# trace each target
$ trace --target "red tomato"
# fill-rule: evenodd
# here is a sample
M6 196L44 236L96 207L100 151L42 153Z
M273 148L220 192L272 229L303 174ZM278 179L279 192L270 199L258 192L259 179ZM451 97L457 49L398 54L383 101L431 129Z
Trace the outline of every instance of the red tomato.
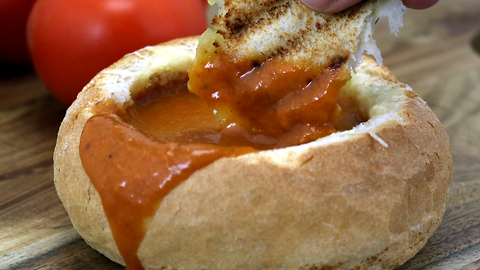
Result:
M32 10L27 27L27 39L33 63L38 75L49 90L63 103L67 105L71 104L83 87L99 72L126 54L148 45L153 45L179 37L201 34L206 28L206 21L204 8L201 1L183 0L38 0Z
M205 7L209 7L210 6L208 2L208 0L200 0L200 1L204 6Z
M0 62L17 63L22 63L29 62L30 58L29 56L25 34L26 30L27 19L35 0L0 0L0 36L2 37L0 43Z

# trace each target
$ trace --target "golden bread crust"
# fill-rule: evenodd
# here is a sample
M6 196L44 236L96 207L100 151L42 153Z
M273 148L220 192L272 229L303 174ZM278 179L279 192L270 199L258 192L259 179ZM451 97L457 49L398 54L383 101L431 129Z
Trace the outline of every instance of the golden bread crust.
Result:
M351 81L341 91L342 95L349 95L357 99L369 120L351 130L335 134L304 145L260 152L232 158L223 158L196 172L166 196L150 224L146 235L138 251L138 255L145 269L370 269L392 269L414 256L436 229L444 212L445 200L451 176L452 163L448 137L440 123L428 106L405 85L400 83L385 67L377 67L374 61L366 59ZM75 227L88 244L116 262L125 263L118 251L104 214L100 197L83 169L79 154L79 140L84 125L99 105L114 100L120 107L130 104L129 91L138 91L153 78L162 83L181 75L194 59L197 37L175 41L145 49L125 57L99 74L88 84L68 111L60 129L54 155L55 187Z

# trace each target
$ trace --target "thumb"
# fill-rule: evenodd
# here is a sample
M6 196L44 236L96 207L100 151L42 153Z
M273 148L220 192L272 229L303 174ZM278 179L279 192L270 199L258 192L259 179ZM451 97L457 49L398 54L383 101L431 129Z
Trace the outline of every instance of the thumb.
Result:
M362 0L301 0L307 7L315 11L325 13L333 13L341 11L361 1Z

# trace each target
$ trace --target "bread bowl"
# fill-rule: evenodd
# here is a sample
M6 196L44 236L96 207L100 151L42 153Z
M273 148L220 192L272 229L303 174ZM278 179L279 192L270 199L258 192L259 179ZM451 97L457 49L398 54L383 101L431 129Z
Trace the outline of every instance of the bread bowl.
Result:
M220 1L219 15L212 20L216 33L208 30L198 42L198 37L181 39L143 49L126 56L100 73L85 87L68 111L60 129L54 156L55 182L58 193L75 227L87 243L114 261L133 269L391 269L405 262L423 246L440 222L451 175L451 159L448 138L439 121L425 103L386 69L367 56L361 59L358 53L366 49L380 61L378 51L371 39L373 21L392 10L404 10L401 1L365 1L344 12L334 15L317 14L307 9L297 0ZM351 55L364 62L351 74L346 68ZM281 77L266 75L277 87L257 88L266 82L262 74L275 74L280 71ZM253 79L254 92L242 85L253 74L260 74L261 81ZM330 93L330 103L322 103L325 93ZM225 97L222 87L232 92ZM403 12L392 12L397 19ZM294 80L293 87L282 87ZM252 100L254 105L243 106Z
M349 81L340 91L339 99L352 101L365 121L348 130L342 131L306 144L219 159L196 171L166 195L148 224L146 232L136 255L144 269L392 269L405 262L420 250L437 227L445 210L445 200L451 176L452 163L448 137L439 121L425 103L407 85L400 83L384 66L377 67L373 60L366 58ZM100 73L89 83L68 110L60 129L54 155L54 175L56 189L76 229L88 244L115 262L125 265L125 260L119 252L102 205L102 199L84 169L79 152L81 135L86 122L106 104L115 104L123 108L133 104L131 96L154 85L167 85L171 82L182 81L195 56L197 37L173 41L140 50L125 57Z

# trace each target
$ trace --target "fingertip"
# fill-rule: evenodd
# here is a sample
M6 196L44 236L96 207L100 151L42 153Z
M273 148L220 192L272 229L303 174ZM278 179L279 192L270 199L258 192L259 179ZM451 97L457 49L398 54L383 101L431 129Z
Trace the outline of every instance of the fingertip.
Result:
M429 8L433 6L439 2L439 0L403 0L405 6L412 9L424 9Z
M334 13L339 12L346 9L355 4L361 2L361 0L301 0L304 4L308 8L317 12L326 13ZM429 8L433 6L439 2L439 0L403 0L404 4L409 8L414 9L424 9Z
M305 5L306 6L312 10L323 13L334 13L342 11L357 3L361 1L362 0L301 0Z
M333 0L301 0L305 6L314 11L320 12L324 12L335 2L337 1Z

